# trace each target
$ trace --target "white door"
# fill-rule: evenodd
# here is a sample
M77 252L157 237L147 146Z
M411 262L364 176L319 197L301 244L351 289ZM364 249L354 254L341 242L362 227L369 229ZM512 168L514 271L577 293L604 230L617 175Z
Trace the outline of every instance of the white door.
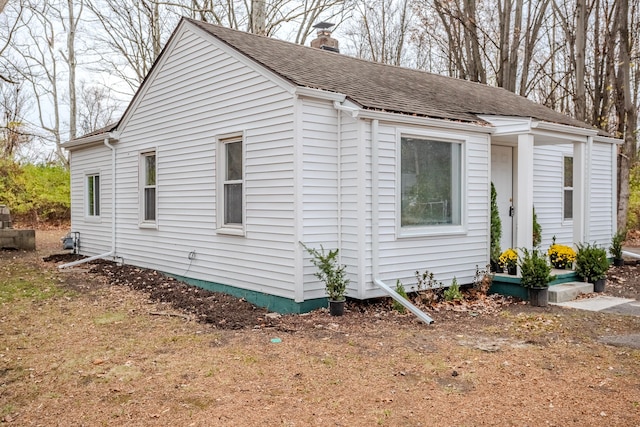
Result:
M497 202L502 226L501 249L502 251L513 246L513 220L514 216L513 205L513 147L499 146L492 145L491 150L491 171L492 181L495 187L497 195Z

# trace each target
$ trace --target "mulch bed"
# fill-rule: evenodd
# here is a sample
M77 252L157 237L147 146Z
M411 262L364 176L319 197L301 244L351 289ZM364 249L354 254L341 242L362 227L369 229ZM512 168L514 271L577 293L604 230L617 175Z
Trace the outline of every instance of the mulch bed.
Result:
M192 320L209 324L216 328L233 330L256 328L272 328L291 331L316 327L321 324L337 320L328 316L326 308L306 315L289 315L281 316L254 305L241 298L192 286L156 271L128 265L119 265L113 262L104 260L96 260L88 263L89 273L103 277L109 285L122 285L144 292L152 301L166 304L174 310L181 312L180 316ZM517 304L520 310L529 310L529 306L523 302L499 295L485 295L470 289L464 291L466 300L448 302L440 301L418 302L418 306L439 322L454 321L461 318L487 318L496 315L504 307ZM391 298L381 298L367 301L349 300L346 307L346 314L339 322L343 324L357 324L366 319L382 320L397 323L414 323L419 321L411 314L402 314L392 309ZM621 267L612 267L609 272L607 294L640 300L640 267L636 265L626 265ZM81 255L65 253L52 255L43 259L47 262L58 263L66 263L82 259ZM151 313L171 315L171 313Z

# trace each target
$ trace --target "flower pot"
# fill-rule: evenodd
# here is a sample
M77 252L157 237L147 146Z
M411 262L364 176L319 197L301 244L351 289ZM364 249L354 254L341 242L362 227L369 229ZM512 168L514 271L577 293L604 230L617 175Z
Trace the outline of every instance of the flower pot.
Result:
M492 261L490 263L490 271L496 273L502 273L503 271L503 270L498 262Z
M615 258L614 258L613 262L614 266L619 267L624 265L624 259L620 258L621 259Z
M596 292L600 293L604 292L606 283L606 279L598 279L593 283L594 285L594 292Z
M333 316L342 316L344 313L344 308L346 300L342 300L338 301L334 300L329 300L329 307L330 315Z
M543 307L548 306L548 287L536 287L534 288L528 288L529 301L532 306Z
M507 271L509 275L517 275L517 266L515 265L507 265Z

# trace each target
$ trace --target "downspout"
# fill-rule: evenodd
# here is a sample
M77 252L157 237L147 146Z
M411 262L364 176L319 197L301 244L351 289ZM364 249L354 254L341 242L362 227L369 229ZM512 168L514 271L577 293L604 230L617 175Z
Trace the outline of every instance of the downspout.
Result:
M422 321L428 324L432 324L434 320L382 281L379 277L379 144L378 131L379 121L375 119L371 121L372 161L371 169L372 171L372 241L371 245L372 259L372 276L374 284L383 289L391 297L415 315Z
M584 228L583 233L584 241L590 242L591 203L591 176L593 160L592 156L593 150L593 137L588 135L586 145L586 151L585 156L586 158L584 176L585 176L584 189L584 204L582 208L584 212L583 224Z
M95 260L115 255L116 245L116 154L115 147L108 142L110 137L108 134L104 140L104 145L111 150L111 163L112 195L111 199L112 205L112 219L111 223L112 233L112 239L111 250L108 252L61 265L57 268L62 269L90 262Z

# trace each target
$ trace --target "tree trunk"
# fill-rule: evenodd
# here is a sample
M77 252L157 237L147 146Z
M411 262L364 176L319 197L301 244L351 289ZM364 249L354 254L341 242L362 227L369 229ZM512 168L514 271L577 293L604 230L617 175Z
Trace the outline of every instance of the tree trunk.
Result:
M259 35L266 35L266 21L265 0L251 0L250 27L249 32Z
M69 25L67 36L67 60L69 71L69 79L68 83L69 87L69 139L75 139L77 135L77 126L76 122L77 116L76 76L75 40L78 19L74 18L74 0L67 0Z
M617 96L616 105L618 120L618 128L621 135L625 139L620 151L618 175L618 212L617 219L619 231L625 230L628 216L630 172L635 163L637 155L635 128L637 124L637 112L632 102L630 73L631 69L631 59L628 16L629 12L628 0L618 0L616 19L618 26L619 57L617 62L619 66L616 78L616 84Z
M578 120L584 121L586 117L586 99L585 76L585 56L586 50L585 46L586 36L586 31L585 26L587 18L585 0L576 0L576 13L575 17L576 21L575 42L575 68L576 72L575 91L575 115Z

